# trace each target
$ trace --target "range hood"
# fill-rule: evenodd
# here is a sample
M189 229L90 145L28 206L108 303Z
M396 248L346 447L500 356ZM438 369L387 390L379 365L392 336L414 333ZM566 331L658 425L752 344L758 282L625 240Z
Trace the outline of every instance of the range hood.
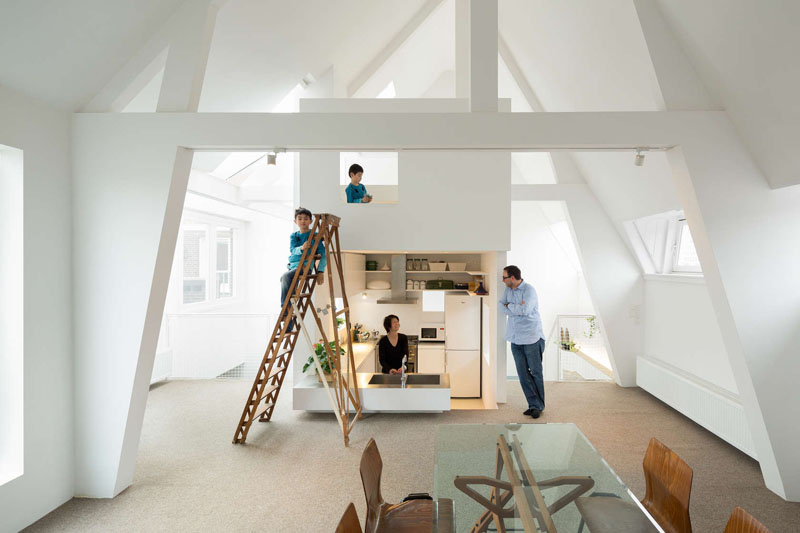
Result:
M397 254L392 256L391 270L392 274L391 281L391 297L377 300L376 304L416 304L419 299L413 298L408 298L406 291L406 260L405 255Z

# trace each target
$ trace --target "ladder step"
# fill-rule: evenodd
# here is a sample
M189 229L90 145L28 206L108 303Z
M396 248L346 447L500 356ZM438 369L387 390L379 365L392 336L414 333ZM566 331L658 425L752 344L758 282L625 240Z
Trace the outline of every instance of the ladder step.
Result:
M298 298L310 297L311 295L310 291L309 293L302 293L298 295Z
M265 390L263 394L256 400L250 402L252 406L253 403L258 404L264 399L271 393L280 387L278 386L280 385L269 385Z
M274 407L275 403L274 402L270 402L257 408L255 413L252 419L256 419L263 415L266 411L273 407Z
M349 312L349 307L345 307L342 309L337 311L335 315L336 316L346 313L348 310Z
M274 372L266 379L270 379L273 378L286 370L287 366L279 366L273 369Z

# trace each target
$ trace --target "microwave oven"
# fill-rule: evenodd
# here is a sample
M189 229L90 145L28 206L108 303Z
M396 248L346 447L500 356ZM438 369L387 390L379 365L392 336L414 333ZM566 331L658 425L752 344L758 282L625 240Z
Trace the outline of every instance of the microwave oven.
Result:
M445 323L429 323L427 324L422 324L420 329L419 340L420 343L425 342L445 342Z

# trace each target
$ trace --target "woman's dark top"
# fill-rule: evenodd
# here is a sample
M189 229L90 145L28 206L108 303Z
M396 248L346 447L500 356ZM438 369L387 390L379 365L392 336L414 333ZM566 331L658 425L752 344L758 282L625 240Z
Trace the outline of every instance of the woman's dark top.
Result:
M403 357L409 355L407 335L402 334L398 334L397 346L393 346L389 340L388 336L384 335L380 340L378 344L379 352L379 359L383 373L390 373L390 369L399 369L402 365L402 361Z

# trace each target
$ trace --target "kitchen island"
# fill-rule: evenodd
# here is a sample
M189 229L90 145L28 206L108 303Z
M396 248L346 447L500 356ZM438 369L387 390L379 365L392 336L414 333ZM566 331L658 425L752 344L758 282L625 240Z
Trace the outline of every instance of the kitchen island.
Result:
M356 373L356 381L362 404L362 412L369 413L395 412L400 413L441 412L450 410L450 383L448 374L408 374L405 388L401 384L401 376L368 372L370 373ZM315 375L305 375L293 388L293 409L317 412L331 412L332 408L328 395L323 385Z

